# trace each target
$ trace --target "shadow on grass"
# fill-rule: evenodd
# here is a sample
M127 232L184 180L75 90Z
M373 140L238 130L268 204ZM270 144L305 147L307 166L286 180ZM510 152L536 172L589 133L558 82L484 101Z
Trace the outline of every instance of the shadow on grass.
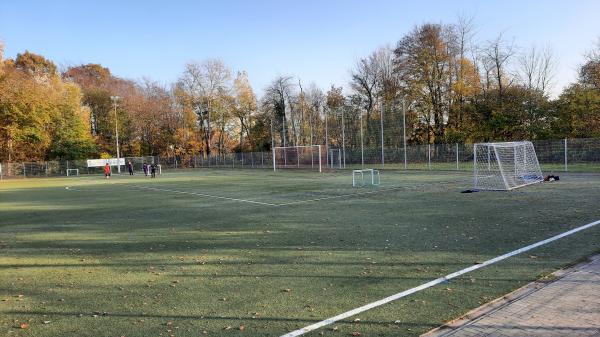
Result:
M318 322L322 319L306 318L263 317L259 316L224 316L202 315L179 315L157 314L142 312L110 312L103 316L98 316L107 318L114 317L137 318L155 318L168 320L171 319L186 319L199 320L203 319L210 320L232 320L261 321L284 322L309 324ZM7 314L20 315L57 316L73 316L78 317L85 313L79 312L41 311L16 311L3 311ZM433 328L438 325L424 322L403 322L400 324L408 326L429 327ZM361 320L359 324L370 324L387 326L395 323L391 322L387 322L367 320ZM349 320L342 320L338 323L347 323L351 324L356 322ZM92 315L96 312L88 312L84 315Z

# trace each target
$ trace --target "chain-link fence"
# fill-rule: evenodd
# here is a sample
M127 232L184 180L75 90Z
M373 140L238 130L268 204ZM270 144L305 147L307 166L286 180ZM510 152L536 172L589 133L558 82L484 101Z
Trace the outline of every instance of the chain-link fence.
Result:
M49 161L27 162L20 162L0 163L0 179L11 178L25 178L40 177L63 176L70 176L96 174L103 174L103 167L88 167L87 160L66 160L64 161ZM159 164L159 157L148 156L146 157L124 157L126 165L119 168L113 166L112 170L116 173L119 169L123 172L127 172L127 163L131 162L133 167L136 172L143 172L143 164Z
M472 171L473 153L473 144L432 144L430 145L413 145L388 148L355 146L336 148L336 156L331 169L368 167L385 169L448 170ZM544 172L600 172L600 139L562 139L533 141L538 159ZM246 152L242 153L217 154L209 156L198 155L185 157L125 157L125 163L131 162L136 172L142 172L143 164L160 164L164 169L222 168L235 169L273 169L272 152ZM6 163L0 164L0 178L62 176L67 176L68 171L74 174L102 174L102 167L87 167L87 160L75 160L73 161L57 161ZM333 151L325 151L328 158ZM333 162L327 158L327 166ZM122 171L126 172L126 167L121 167ZM113 167L113 172L118 171Z

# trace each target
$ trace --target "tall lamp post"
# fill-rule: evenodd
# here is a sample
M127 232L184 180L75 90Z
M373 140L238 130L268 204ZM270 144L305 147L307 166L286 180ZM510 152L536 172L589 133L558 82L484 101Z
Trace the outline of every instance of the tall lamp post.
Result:
M117 163L117 167L119 175L121 173L120 164L120 156L119 139L118 128L117 107L117 101L122 97L116 96L112 96L110 97L113 102L115 118L115 125L116 143Z

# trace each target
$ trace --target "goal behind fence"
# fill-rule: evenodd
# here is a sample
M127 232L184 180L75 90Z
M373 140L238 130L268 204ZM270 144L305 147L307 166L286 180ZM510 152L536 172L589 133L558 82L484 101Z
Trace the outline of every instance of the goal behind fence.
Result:
M307 146L300 146L278 147L273 147L273 167L274 171L281 169L304 169L322 172L324 165L327 165L327 153L325 147L321 145L311 145Z

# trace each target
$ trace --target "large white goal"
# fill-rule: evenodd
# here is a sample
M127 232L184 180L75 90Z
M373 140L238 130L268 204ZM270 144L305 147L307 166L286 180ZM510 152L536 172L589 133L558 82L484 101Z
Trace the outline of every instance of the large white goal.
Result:
M278 147L273 147L273 168L275 172L278 169L307 169L322 172L322 167L327 164L327 153L325 147L321 145L311 145L307 146L300 146Z
M533 144L528 141L520 141L518 142L484 143L478 143L474 145L474 188L477 190L510 190L543 181L543 177Z

